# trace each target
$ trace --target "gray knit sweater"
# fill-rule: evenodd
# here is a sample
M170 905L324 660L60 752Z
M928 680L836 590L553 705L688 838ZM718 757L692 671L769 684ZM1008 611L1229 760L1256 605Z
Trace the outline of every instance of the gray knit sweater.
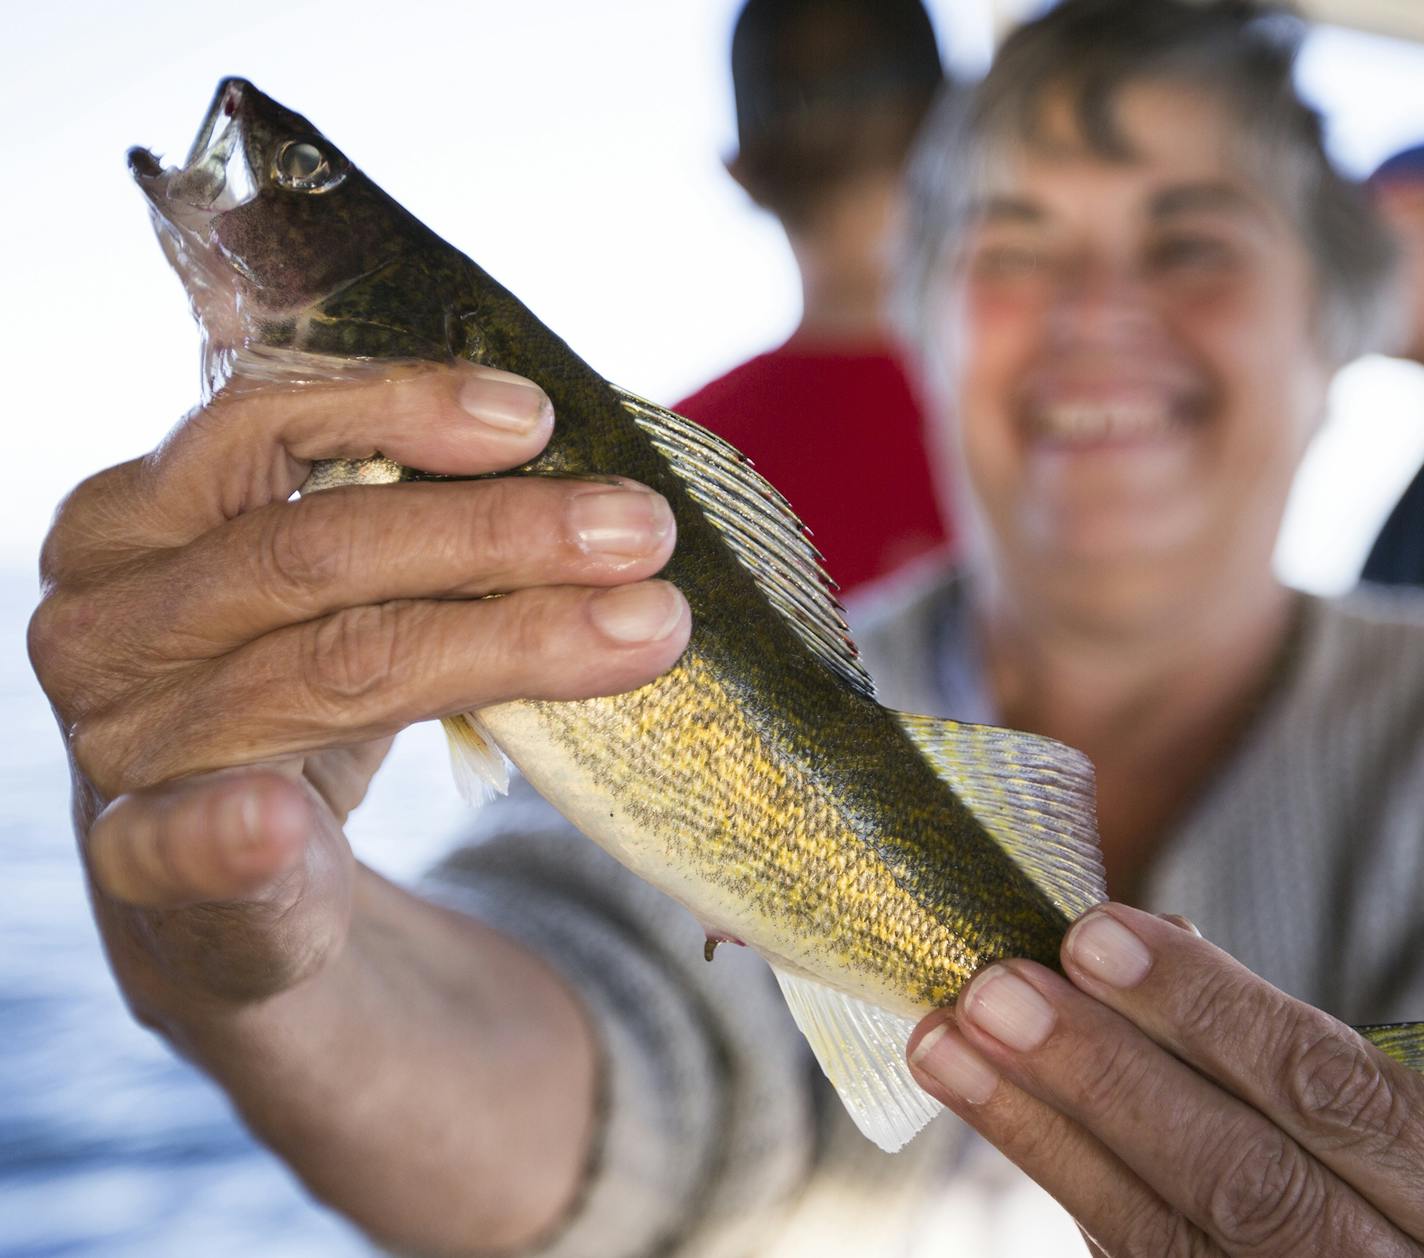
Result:
M433 874L425 891L514 935L549 959L585 998L601 1036L604 1066L601 1129L582 1194L570 1216L530 1258L842 1258L1082 1254L1076 1231L1045 1195L946 1113L897 1156L884 1155L858 1135L815 1067L763 963L748 951L723 947L708 965L701 930L684 910L633 877L575 832L525 787L485 812L480 836ZM1146 882L1145 908L1187 914L1214 941L1281 988L1354 1023L1424 1016L1424 594L1366 591L1337 602L1306 599L1295 650L1239 748L1163 844ZM859 636L884 704L980 721L993 718L980 687L959 581L942 579L883 611Z

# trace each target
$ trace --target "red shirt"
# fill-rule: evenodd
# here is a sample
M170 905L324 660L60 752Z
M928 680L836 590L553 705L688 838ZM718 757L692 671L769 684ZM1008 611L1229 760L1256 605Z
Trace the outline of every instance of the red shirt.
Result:
M947 534L939 512L923 436L923 419L899 361L881 348L857 352L821 351L789 344L755 357L699 390L672 408L737 446L790 502L825 557L826 569L847 593L947 544Z

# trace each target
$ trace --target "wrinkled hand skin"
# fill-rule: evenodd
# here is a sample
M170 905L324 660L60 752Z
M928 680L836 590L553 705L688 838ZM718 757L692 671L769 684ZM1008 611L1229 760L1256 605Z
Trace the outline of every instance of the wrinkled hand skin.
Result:
M555 422L545 394L510 374L461 364L448 368L394 368L388 380L272 391L233 390L185 418L154 452L85 480L61 506L41 555L43 598L30 624L30 656L69 746L76 824L100 927L119 981L136 1014L180 1042L205 1009L257 1004L310 978L346 952L364 870L355 862L341 830L398 730L409 723L514 698L576 698L619 692L650 680L677 660L689 633L687 607L673 587L653 579L675 544L664 500L639 486L514 477L344 488L293 500L315 459L385 454L432 473L475 477L519 466L542 450Z
M1114 1258L1227 1255L1255 1258L1403 1258L1424 1252L1424 1080L1321 1011L1285 996L1199 936L1185 919L1156 917L1115 903L1086 913L1064 939L1063 977L1028 961L1005 961L978 974L953 1008L922 1021L908 1045L912 1069L922 1085L1046 1188L1076 1219L1092 1254Z

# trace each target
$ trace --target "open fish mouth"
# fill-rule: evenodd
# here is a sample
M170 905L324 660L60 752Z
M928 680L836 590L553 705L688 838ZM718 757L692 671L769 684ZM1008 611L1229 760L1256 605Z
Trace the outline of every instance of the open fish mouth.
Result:
M249 86L244 80L231 78L220 83L200 129L182 166L165 168L153 152L140 146L128 150L129 169L150 201L155 212L175 225L196 230L217 214L244 204L257 194L258 182L247 155L240 106Z
M240 261L221 247L215 226L221 214L256 198L259 188L249 160L248 130L250 95L257 91L242 79L227 79L220 83L187 157L180 166L166 168L152 151L138 146L128 151L129 169L148 202L157 237L171 265L183 279L195 315L203 332L204 401L209 399L230 373L229 353L248 339L251 299L244 301L239 291L249 279Z

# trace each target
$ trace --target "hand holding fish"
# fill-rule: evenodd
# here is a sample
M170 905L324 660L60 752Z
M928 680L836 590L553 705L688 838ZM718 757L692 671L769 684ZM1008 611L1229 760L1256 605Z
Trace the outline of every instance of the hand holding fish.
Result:
M366 455L378 447L449 474L476 475L514 466L537 454L553 427L549 400L538 388L508 374L466 367L390 370L376 383L231 393L189 416L154 453L87 480L62 507L42 557L46 594L31 626L31 654L70 744L79 828L97 916L117 977L135 1013L170 1036L223 1082L252 1121L334 1204L413 1245L470 1235L470 1209L493 1209L481 1232L542 1226L574 1184L591 1107L592 1051L575 1002L539 963L491 932L407 896L356 863L341 830L399 727L518 695L571 698L629 689L675 661L689 633L686 606L671 585L649 581L673 548L672 520L661 497L636 487L544 477L357 487L290 500L317 455ZM339 1101L389 1084L412 1146L361 1164L371 1142L404 1144L378 1102L363 1119ZM472 1204L468 1173L492 1160L469 1140L499 1147L484 1207ZM539 1141L539 1177L528 1184L500 1173ZM500 1020L509 1043L527 1064L503 1057L480 1027ZM489 1120L452 1133L453 1115L480 1112ZM521 1072L548 1072L537 1090L520 1084ZM569 1150L550 1174L550 1145ZM540 1113L517 1112L521 1090Z
M1064 978L1031 962L1011 961L985 969L960 996L954 1015L938 1012L922 1021L911 1043L912 1067L924 1086L1053 1194L1076 1218L1093 1253L1115 1258L1138 1254L1265 1255L1418 1255L1424 1252L1424 1080L1325 1013L1288 997L1188 930L1116 903L1084 915L1065 939Z

